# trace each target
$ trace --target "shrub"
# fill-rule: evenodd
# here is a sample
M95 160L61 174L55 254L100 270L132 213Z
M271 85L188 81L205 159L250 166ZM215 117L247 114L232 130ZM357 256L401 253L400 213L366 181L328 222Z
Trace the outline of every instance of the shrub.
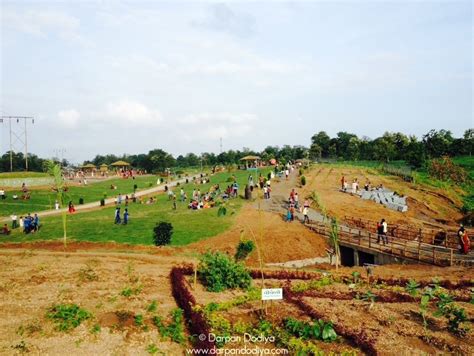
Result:
M46 315L48 319L52 319L57 325L56 326L59 331L68 331L75 328L80 325L83 321L88 319L92 317L91 313L81 308L75 304L61 304L59 305L55 305L49 309Z
M244 266L240 263L234 261L228 256L220 252L211 253L210 251L201 256L198 271L200 278L209 291L216 292L220 292L226 289L243 288L248 288L251 283L251 276Z
M255 249L255 244L252 240L249 240L245 241L240 241L237 247L237 250L235 255L235 259L238 261L246 259L251 252Z
M154 242L156 246L161 246L169 244L171 241L173 230L172 224L167 222L159 222L155 227L153 231L154 231Z
M303 174L300 178L300 181L302 186L306 185L306 178Z
M285 329L293 335L298 337L304 340L313 339L325 341L334 341L337 339L337 335L335 331L331 322L325 322L320 319L313 323L309 323L297 320L292 318L287 318L284 322Z
M431 177L444 181L451 181L455 183L467 183L468 177L466 170L460 166L456 165L449 157L446 156L439 159L434 159L428 162L428 172Z

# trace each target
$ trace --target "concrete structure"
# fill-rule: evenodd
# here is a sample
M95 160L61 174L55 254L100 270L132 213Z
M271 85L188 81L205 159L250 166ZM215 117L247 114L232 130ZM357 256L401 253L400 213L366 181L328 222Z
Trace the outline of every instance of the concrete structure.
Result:
M380 189L368 190L360 190L357 194L364 200L370 200L376 203L384 205L390 209L402 212L408 211L408 207L405 196L400 196L393 192L384 188L378 188ZM351 193L348 189L345 193Z

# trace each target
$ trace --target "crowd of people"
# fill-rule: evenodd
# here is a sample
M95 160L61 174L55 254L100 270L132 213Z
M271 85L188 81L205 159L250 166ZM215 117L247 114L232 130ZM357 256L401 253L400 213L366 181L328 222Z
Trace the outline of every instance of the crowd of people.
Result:
M26 234L33 233L37 232L40 228L40 222L38 214L35 213L33 217L30 212L27 216L20 216L18 219L18 216L14 214L10 216L12 221L11 229L14 230L18 228ZM7 224L5 224L1 230L2 234L8 235L12 232L10 231Z

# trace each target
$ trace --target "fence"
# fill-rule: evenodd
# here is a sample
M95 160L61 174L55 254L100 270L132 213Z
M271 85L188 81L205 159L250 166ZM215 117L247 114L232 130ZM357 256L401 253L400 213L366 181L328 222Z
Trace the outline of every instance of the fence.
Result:
M393 237L410 241L417 241L438 246L443 246L449 248L458 249L459 239L456 230L442 229L419 228L408 225L391 224L389 227L388 235ZM344 220L349 226L375 232L377 231L377 222L366 219L356 218L345 216ZM473 236L474 231L468 230L468 235Z
M459 262L455 256L454 249L425 243L420 240L416 241L412 241L405 239L399 240L393 237L389 239L389 243L385 245L377 243L377 234L371 232L359 230L355 232L351 229L346 227L340 226L339 237L339 241L358 247L367 248L375 252L375 251L417 261L443 266L450 266ZM312 221L306 226L317 233L329 237L331 232L331 228L325 224Z

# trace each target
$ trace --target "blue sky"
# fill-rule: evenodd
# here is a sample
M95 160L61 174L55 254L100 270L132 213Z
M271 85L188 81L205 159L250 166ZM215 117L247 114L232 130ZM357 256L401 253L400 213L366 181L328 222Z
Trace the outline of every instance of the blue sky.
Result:
M473 127L472 64L472 3L468 1L382 1L228 2L124 2L112 1L30 2L1 0L1 115L31 115L36 118L29 140L30 151L46 157L51 157L56 149L66 149L65 157L76 162L104 153L137 153L160 147L174 154L192 152L219 151L219 137L223 138L223 149L248 147L259 150L268 145L298 144L309 145L312 133L325 129L331 136L343 130L374 138L386 131L399 131L420 136L430 129L450 128L456 136ZM6 126L0 124L2 152L8 149Z

